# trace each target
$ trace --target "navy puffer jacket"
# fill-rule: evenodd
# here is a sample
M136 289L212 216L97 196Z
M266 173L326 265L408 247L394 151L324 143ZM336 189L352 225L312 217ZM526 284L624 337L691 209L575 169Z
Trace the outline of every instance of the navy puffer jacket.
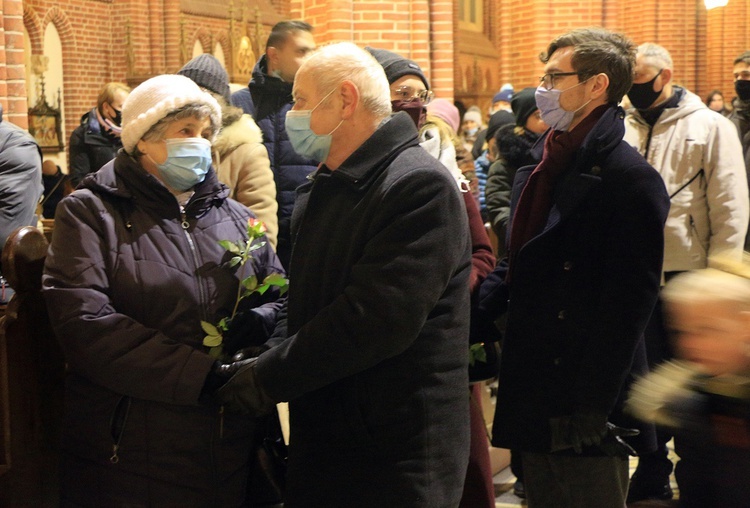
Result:
M202 343L201 319L213 323L232 312L239 280L254 273L260 280L271 272L284 272L268 244L256 250L242 275L228 265L231 256L218 241L246 238L245 222L252 214L246 207L228 198L228 191L211 170L182 211L176 199L132 158L121 151L116 159L83 180L79 189L59 203L43 278L43 292L55 332L62 345L68 365L63 429L61 478L63 503L78 506L239 506L244 504L255 421L242 415L226 414L200 394L214 361ZM278 304L265 302L263 310Z
M241 90L232 95L232 103L252 116L262 131L276 185L278 207L279 231L277 254L283 265L288 267L291 252L290 233L290 219L296 196L296 188L305 182L308 175L317 168L317 162L300 156L293 149L285 129L285 115L292 107L292 84L266 74L267 62L264 54L255 66L248 89Z

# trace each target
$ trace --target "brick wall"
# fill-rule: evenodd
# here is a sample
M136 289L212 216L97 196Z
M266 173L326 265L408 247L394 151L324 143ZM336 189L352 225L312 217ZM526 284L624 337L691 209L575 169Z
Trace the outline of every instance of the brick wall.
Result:
M28 128L24 56L23 17L23 4L21 0L3 0L0 4L0 101L4 107L3 119L14 123L24 128Z
M542 68L537 56L554 36L576 26L597 25L625 32L637 43L652 41L662 44L674 54L676 80L702 96L715 87L732 96L731 61L742 51L750 48L750 32L745 29L750 8L750 0L730 0L729 6L706 12L702 0L641 0L637 9L624 0L484 0L485 31L480 48L466 48L466 37L457 27L456 0L251 0L234 3L236 9L245 4L251 13L257 5L264 14L265 38L273 22L285 18L305 19L314 25L316 38L320 43L345 40L394 50L420 63L439 97L452 97L468 81L478 79L481 90L473 90L476 100L486 100L504 82L512 82L517 89L536 85ZM134 85L153 74L178 70L186 56L179 46L182 35L189 59L195 39L200 40L209 52L218 41L226 56L230 57L227 16L218 12L208 16L181 12L189 0L1 0L0 5L0 97L8 119L26 127L26 92L24 83L22 22L29 33L32 54L41 54L45 27L53 22L60 36L63 50L65 133L66 139L82 115L92 105L103 82L128 80ZM132 52L128 52L127 37L132 40Z

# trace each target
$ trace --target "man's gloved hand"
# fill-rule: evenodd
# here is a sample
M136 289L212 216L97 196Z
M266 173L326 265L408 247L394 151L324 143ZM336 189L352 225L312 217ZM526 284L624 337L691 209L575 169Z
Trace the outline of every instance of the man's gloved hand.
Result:
M607 435L603 438L599 447L603 452L609 456L618 456L622 457L633 456L637 456L637 452L622 438L636 436L641 432L637 429L626 428L617 426L607 421Z
M260 416L270 413L277 404L265 392L257 379L255 368L257 357L247 359L226 364L217 363L213 372L220 377L229 378L226 382L216 393L218 401L231 411L256 416Z
M597 446L602 442L602 438L607 434L607 415L602 413L592 412L576 412L569 416L554 418L550 419L550 423L552 438L552 450L553 452L571 448L577 453L581 453L584 446Z

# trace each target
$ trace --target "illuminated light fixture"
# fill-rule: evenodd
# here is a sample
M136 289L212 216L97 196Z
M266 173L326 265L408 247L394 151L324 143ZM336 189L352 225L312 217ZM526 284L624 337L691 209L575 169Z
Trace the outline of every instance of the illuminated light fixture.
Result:
M704 3L707 10L710 10L714 8L727 6L728 0L704 0Z

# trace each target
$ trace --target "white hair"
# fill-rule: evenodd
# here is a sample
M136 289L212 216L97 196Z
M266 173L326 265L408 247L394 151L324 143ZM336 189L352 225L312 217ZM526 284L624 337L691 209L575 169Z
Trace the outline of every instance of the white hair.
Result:
M669 281L663 289L661 295L666 303L696 303L723 302L739 304L742 309L750 309L750 264L746 253L742 261L723 255L714 256L709 259L709 268L690 271L678 275Z
M659 45L652 43L644 43L637 47L637 54L643 56L646 60L648 65L658 68L667 68L671 70L673 69L673 63L671 55L667 49Z
M349 42L342 42L318 47L299 69L309 73L320 94L326 94L345 80L353 83L359 91L361 103L365 109L379 118L385 118L392 113L389 84L383 68L370 53Z

